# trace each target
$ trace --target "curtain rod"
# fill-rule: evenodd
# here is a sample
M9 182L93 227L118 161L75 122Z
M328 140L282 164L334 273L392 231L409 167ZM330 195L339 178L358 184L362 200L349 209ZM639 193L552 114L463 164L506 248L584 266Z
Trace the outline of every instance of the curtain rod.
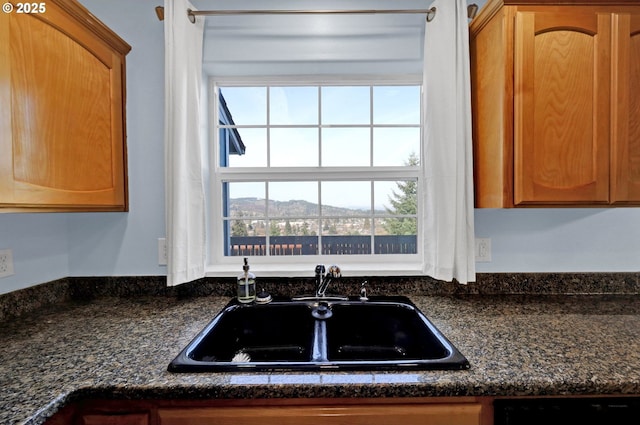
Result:
M300 14L425 14L427 22L431 22L435 16L436 12L436 6L429 9L368 9L345 10L339 9L317 10L201 10L203 11L187 9L187 14L191 22L194 23L197 16L218 16L241 15L277 15ZM469 4L467 11L468 17L473 20L478 10L477 4ZM164 7L158 5L155 9L159 20L164 20Z
M195 22L196 16L214 16L237 15L283 15L306 14L425 14L427 17L427 21L431 21L436 14L436 7L428 9L387 9L377 10L373 9L365 10L367 9L346 10L338 9L316 10L201 10L203 11L187 9L187 14L191 22Z

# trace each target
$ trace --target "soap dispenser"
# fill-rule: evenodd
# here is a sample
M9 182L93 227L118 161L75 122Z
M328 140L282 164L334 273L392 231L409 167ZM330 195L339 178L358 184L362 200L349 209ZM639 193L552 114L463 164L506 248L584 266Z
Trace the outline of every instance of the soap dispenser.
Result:
M255 275L249 271L248 259L244 257L243 273L240 274L237 279L237 298L240 303L249 303L254 301L256 296L256 292Z

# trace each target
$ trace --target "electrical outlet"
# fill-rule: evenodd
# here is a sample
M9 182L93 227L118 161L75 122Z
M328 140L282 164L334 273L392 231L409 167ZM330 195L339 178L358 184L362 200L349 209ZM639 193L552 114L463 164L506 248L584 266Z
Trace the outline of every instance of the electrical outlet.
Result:
M158 238L158 264L161 265L167 265L167 254L166 239L164 238Z
M475 262L491 262L491 238L475 238Z
M4 249L0 251L0 278L3 277L9 276L14 274L13 260L12 249Z

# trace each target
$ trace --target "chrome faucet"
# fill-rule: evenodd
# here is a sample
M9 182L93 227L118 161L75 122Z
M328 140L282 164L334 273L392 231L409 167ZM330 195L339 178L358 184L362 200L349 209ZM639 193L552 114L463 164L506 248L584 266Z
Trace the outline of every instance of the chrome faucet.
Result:
M330 266L328 271L325 275L325 265L317 265L315 269L316 293L316 298L324 297L327 289L329 285L333 279L341 277L341 273L340 268L336 265Z

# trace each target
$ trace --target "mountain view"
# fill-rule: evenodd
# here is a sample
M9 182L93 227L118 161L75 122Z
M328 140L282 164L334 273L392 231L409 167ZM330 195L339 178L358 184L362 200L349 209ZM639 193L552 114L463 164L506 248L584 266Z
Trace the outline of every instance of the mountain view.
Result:
M302 217L317 216L319 213L317 204L302 200L279 201L269 200L268 203L269 216L280 217ZM267 203L265 199L253 198L236 198L230 200L230 215L234 217L252 217L265 216ZM369 209L353 209L323 205L322 216L361 216L370 214ZM383 214L387 211L381 210L376 210L375 215Z
M268 201L269 215L271 219L269 223L265 220L267 200L258 198L236 198L230 200L230 222L231 236L294 236L336 235L372 235L372 223L375 235L416 235L416 219L412 217L408 218L395 217L385 210L376 210L373 218L369 210L361 209L353 209L329 206L322 206L322 221L318 220L319 213L317 204L302 200L278 201ZM403 214L415 214L415 212L399 212Z

